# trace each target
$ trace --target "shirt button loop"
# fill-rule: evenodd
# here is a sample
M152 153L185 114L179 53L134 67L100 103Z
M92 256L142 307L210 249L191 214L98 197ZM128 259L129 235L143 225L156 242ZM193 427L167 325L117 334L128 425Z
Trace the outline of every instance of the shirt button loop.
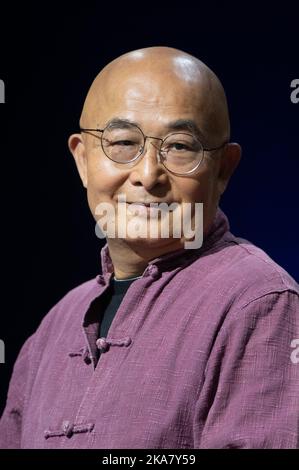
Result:
M102 337L98 339L97 338L96 344L98 349L102 351L100 352L104 352L108 350L110 345L109 344L106 339L107 338Z
M157 279L159 276L159 271L157 267L158 266L152 265L150 265L148 269L149 274L153 279Z
M97 279L97 283L102 286L105 284L105 281L103 276L102 275L98 275L96 281Z
M62 425L62 429L66 437L70 438L72 436L73 432L73 425L68 421L63 421Z

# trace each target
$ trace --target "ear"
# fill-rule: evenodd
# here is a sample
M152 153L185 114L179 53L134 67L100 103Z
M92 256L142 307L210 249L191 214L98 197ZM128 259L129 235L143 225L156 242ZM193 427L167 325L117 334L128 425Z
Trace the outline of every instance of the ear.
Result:
M219 169L218 178L218 187L219 197L223 194L231 177L238 165L241 158L242 150L240 145L236 143L229 143L225 145L222 155Z
M85 146L83 142L82 135L80 134L74 134L69 137L68 142L68 146L75 160L76 165L81 179L84 187L87 188L87 160L85 150Z

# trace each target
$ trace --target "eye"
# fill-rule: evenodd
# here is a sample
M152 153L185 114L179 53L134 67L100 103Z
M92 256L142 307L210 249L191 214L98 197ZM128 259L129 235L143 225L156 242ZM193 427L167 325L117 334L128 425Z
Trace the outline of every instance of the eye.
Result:
M190 146L189 146L186 144L177 142L173 142L175 143L170 144L170 148L173 148L171 149L179 151L182 150L190 150Z
M117 141L113 141L108 143L113 146L119 145L117 146L129 146L136 145L136 142L135 142L128 140L119 140Z
M175 153L175 152L179 153L184 152L189 152L194 150L193 146L188 143L178 142L168 142L164 149L168 152Z

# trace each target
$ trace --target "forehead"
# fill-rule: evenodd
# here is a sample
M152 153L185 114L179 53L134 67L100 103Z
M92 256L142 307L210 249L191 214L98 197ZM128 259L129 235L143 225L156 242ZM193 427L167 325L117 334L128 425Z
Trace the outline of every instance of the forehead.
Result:
M198 122L199 125L205 110L206 104L204 98L203 86L198 81L183 80L166 71L163 73L141 73L129 76L117 77L117 79L107 80L100 93L97 97L94 104L94 119L98 125L103 125L112 119L117 118L122 118L137 122L141 125L148 125L152 127L165 126L170 122L180 119L191 119Z

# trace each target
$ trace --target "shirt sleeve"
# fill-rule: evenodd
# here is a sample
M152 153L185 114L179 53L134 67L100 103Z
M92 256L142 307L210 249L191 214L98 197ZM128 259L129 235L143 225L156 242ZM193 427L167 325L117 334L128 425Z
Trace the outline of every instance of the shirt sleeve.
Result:
M194 424L194 448L299 448L299 362L295 358L294 345L299 344L299 297L297 293L288 290L280 292L270 293L249 302L231 316L231 320L225 321L216 338L207 364L205 380L196 405Z
M0 420L0 449L19 449L21 444L22 422L23 411L25 400L25 393L28 382L30 358L30 348L33 336L30 336L24 344L19 354L14 366L7 397L6 405L2 416Z

